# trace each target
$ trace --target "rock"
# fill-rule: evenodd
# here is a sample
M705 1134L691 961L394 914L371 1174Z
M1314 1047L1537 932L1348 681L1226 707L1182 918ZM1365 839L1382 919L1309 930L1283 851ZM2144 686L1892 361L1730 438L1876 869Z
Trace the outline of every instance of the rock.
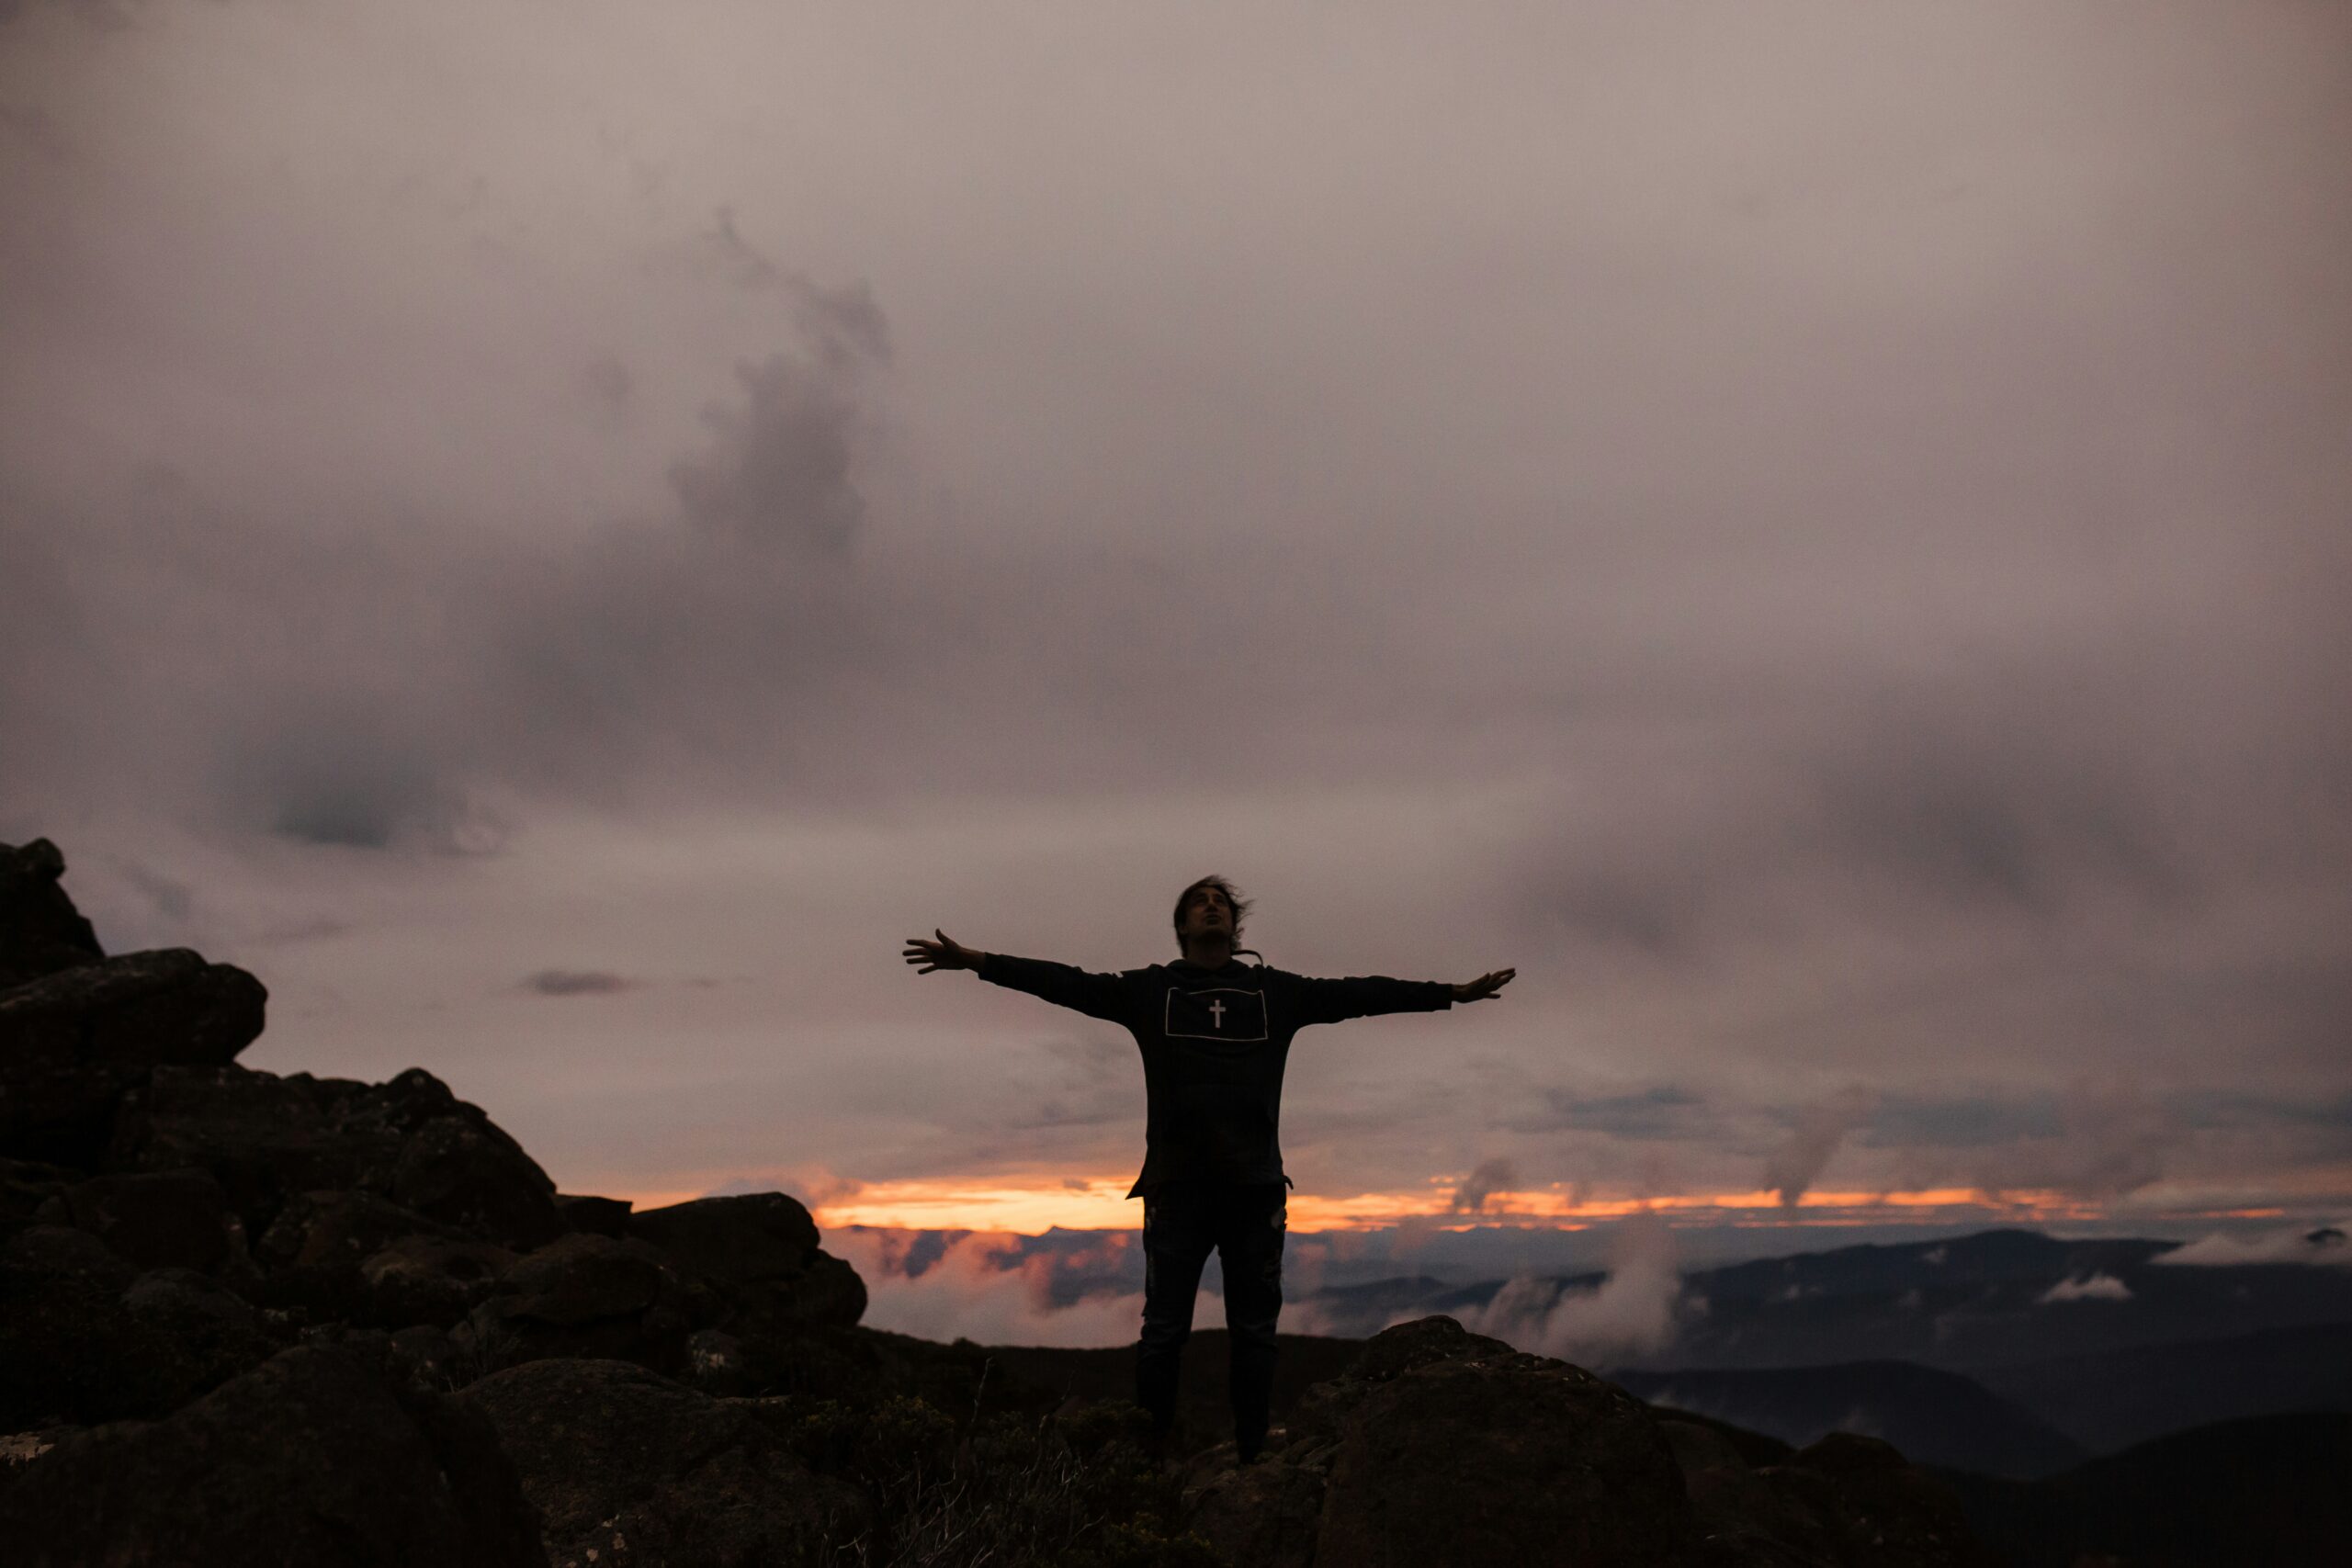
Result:
M311 1346L290 1348L164 1420L115 1424L63 1438L0 1496L0 1536L22 1568L62 1568L92 1562L187 1568L444 1563L473 1568L540 1568L544 1562L532 1515L492 1434L480 1416L446 1398L395 1390L345 1353Z
M135 1314L162 1321L173 1321L188 1335L223 1330L250 1332L256 1324L253 1306L215 1280L196 1270L173 1266L141 1272L122 1293L123 1305Z
M224 1190L211 1174L198 1167L174 1170L103 1175L80 1183L64 1195L73 1225L99 1236L114 1252L147 1269L172 1266L208 1271L218 1269L230 1257L229 1215Z
M437 1224L510 1247L529 1247L567 1233L546 1174L478 1108L458 1100L433 1076L414 1068L382 1085L253 1072L233 1066L158 1068L143 1092L127 1097L109 1162L119 1168L151 1169L198 1164L214 1171L250 1231L264 1235L295 1194L325 1190L365 1190Z
M33 1225L0 1246L0 1430L53 1422L81 1423L161 1414L260 1361L277 1348L243 1303L213 1280L192 1271L170 1269L142 1275L93 1235L70 1228Z
M472 1115L456 1113L435 1116L409 1134L388 1189L392 1199L423 1213L514 1247L532 1247L566 1234L568 1226L554 1201L554 1184L514 1140L470 1106L462 1107Z
M445 1329L456 1324L489 1297L498 1279L515 1263L514 1253L494 1244L458 1237L411 1235L366 1258L358 1271L364 1295L355 1315L363 1321L389 1328L427 1325Z
M0 1491L26 1469L54 1450L57 1444L81 1429L69 1427L51 1427L0 1436Z
M299 1308L315 1319L344 1318L378 1322L397 1317L391 1327L433 1319L434 1311L401 1318L407 1304L394 1299L379 1303L362 1269L367 1261L406 1238L458 1240L456 1232L377 1195L358 1189L299 1192L285 1202L254 1249L255 1262L264 1272L259 1299L277 1308ZM462 1295L447 1322L469 1308L482 1292Z
M1318 1568L1349 1568L1406 1560L1427 1565L1554 1562L1631 1567L1691 1562L1701 1538L1673 1451L1645 1406L1612 1385L1565 1362L1513 1353L1432 1359L1365 1391L1343 1419L1325 1497L1315 1562Z
M546 1358L624 1359L669 1373L681 1370L689 1325L684 1292L664 1255L646 1243L579 1232L537 1249L510 1268L457 1335L488 1366L501 1367Z
M699 1392L717 1397L742 1397L755 1395L765 1392L753 1374L744 1346L735 1337L715 1329L701 1329L690 1335L686 1340L681 1378Z
M1245 1467L1226 1463L1210 1466L1199 1483L1186 1491L1186 1526L1230 1562L1261 1568L1313 1568L1328 1476L1323 1468L1294 1461L1276 1452ZM1230 1459L1230 1443L1222 1458Z
M489 1417L542 1518L548 1562L613 1568L658 1563L764 1564L813 1559L820 1542L845 1540L865 1527L871 1511L860 1493L840 1482L814 1475L751 1409L695 1393L634 1364L608 1359L540 1359L492 1374L455 1396L460 1404Z
M37 1161L0 1158L0 1228L14 1230L31 1223L65 1224L71 1217L63 1198L76 1179L75 1173L64 1168Z
M20 847L0 845L0 990L49 975L97 962L104 956L90 923L76 909L59 884L66 864L58 848L47 839L37 839Z
M459 1388L475 1380L480 1371L444 1330L428 1325L416 1325L392 1332L387 1340L386 1361L388 1368L408 1384L440 1392Z
M1965 1522L1957 1495L1942 1483L1910 1465L1897 1450L1878 1438L1837 1431L1799 1451L1787 1467L1770 1467L1762 1473L1795 1481L1802 1477L1819 1478L1834 1501L1824 1512L1849 1562L1901 1564L1905 1568L1988 1568L1992 1561Z
M614 1317L635 1317L679 1297L678 1282L663 1255L650 1245L584 1233L567 1236L537 1249L508 1269L496 1287L507 1314L562 1327L575 1327Z
M1779 1568L1791 1563L1839 1563L1844 1562L1827 1517L1773 1469L1752 1467L1727 1434L1700 1422L1668 1416L1659 1423L1683 1472L1686 1491L1700 1519L1704 1561L1713 1568Z
M746 1342L788 1339L814 1330L853 1326L863 1314L867 1302L865 1284L849 1264L820 1250L818 1229L804 1205L786 1194L773 1192L700 1199L630 1215L630 1235L651 1243L674 1260L690 1286L706 1285L720 1301L717 1325Z
M229 965L209 964L192 951L177 949L129 954L63 969L0 992L0 1154L79 1165L93 1163L107 1146L117 1101L157 1066L227 1064L262 1032L266 992L254 976Z
M620 1239L628 1235L632 1205L629 1201L599 1196L560 1194L556 1198L556 1204L566 1224L573 1230L603 1235Z
M660 1247L691 1274L726 1284L795 1278L806 1269L808 1258L819 1249L819 1230L805 1206L786 1194L767 1193L705 1198L634 1213L629 1220L629 1233Z
M279 1076L231 1066L159 1068L143 1089L127 1098L108 1161L113 1168L149 1170L201 1166L212 1172L251 1234L266 1237L280 1211L295 1194L356 1188L371 1150L341 1134L334 1109L367 1087L345 1080L319 1080L307 1075Z

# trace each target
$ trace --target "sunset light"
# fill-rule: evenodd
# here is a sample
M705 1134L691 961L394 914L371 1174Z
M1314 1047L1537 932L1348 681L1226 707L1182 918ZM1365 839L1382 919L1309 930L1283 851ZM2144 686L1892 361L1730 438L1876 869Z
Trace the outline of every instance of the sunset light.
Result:
M1732 1224L1837 1225L1942 1220L2009 1224L2098 1218L2100 1207L2053 1190L1992 1192L1974 1188L1944 1188L1908 1191L1812 1190L1786 1208L1770 1190L1597 1198L1558 1191L1493 1193L1475 1213L1454 1211L1446 1203L1451 1183L1427 1189L1329 1196L1294 1191L1287 1205L1290 1229L1302 1231L1520 1226L1569 1230L1645 1213ZM936 1180L884 1181L862 1185L850 1196L811 1207L820 1225L1039 1235L1047 1229L1118 1230L1140 1226L1141 1204L1125 1197L1129 1178L1041 1179L979 1184Z

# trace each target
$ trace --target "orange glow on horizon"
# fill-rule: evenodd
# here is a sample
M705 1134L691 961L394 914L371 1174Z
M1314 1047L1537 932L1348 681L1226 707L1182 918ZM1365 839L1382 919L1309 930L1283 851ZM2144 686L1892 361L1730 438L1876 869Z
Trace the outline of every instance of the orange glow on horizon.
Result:
M1337 1195L1294 1192L1289 1202L1289 1225L1297 1232L1409 1227L1453 1229L1516 1224L1565 1230L1644 1213L1742 1225L1842 1226L1923 1220L1940 1210L2008 1223L2100 1218L2102 1208L2050 1190L1992 1193L1977 1188L1945 1188L1909 1191L1810 1191L1789 1207L1771 1190L1623 1197L1583 1197L1555 1191L1492 1194L1479 1212L1449 1210L1442 1182L1428 1189ZM811 1208L820 1225L1036 1235L1047 1229L1133 1230L1141 1225L1141 1204L1125 1197L1131 1179L1126 1175L1081 1179L1033 1173L977 1182L944 1179L872 1182Z
M1873 1224L1937 1222L2007 1224L2147 1220L2149 1214L2113 1215L2105 1204L2050 1190L1988 1190L1968 1186L1901 1190L1812 1190L1788 1207L1772 1189L1631 1196L1588 1195L1555 1190L1490 1193L1475 1213L1449 1207L1456 1181L1446 1176L1412 1189L1350 1193L1292 1192L1289 1226L1301 1233L1396 1228L1458 1230L1495 1226L1572 1230L1648 1213L1673 1224L1708 1224L1744 1228L1846 1228ZM974 1178L944 1178L867 1182L779 1173L775 1187L807 1202L820 1227L959 1231L1033 1235L1053 1229L1131 1232L1141 1226L1142 1204L1125 1197L1133 1177L1032 1169ZM2164 1212L2177 1220L2277 1220L2290 1212L2236 1192L2188 1191ZM710 1187L680 1187L678 1172L655 1190L612 1191L642 1211L707 1196Z

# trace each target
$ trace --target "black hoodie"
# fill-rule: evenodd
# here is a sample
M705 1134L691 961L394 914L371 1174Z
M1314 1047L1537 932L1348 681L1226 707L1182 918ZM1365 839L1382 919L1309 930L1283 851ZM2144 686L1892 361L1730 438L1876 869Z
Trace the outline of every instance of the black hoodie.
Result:
M1235 960L1213 970L1184 960L1113 974L990 953L977 971L982 978L1122 1026L1135 1037L1142 1053L1148 1094L1147 1156L1128 1197L1149 1196L1171 1181L1203 1179L1238 1183L1286 1183L1277 1137L1280 1096L1287 1053L1295 1032L1309 1025L1383 1013L1440 1010L1452 1007L1451 985L1381 977L1313 978Z

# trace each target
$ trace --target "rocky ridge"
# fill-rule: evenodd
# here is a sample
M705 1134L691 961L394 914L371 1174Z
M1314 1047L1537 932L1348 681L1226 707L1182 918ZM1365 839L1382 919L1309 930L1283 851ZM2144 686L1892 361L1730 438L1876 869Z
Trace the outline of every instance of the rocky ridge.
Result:
M253 976L184 950L107 955L62 888L63 856L43 840L0 850L0 1537L21 1563L620 1565L1048 1562L1080 1568L1364 1563L1964 1564L1982 1561L1950 1495L1883 1444L1841 1435L1805 1450L1654 1409L1584 1371L1424 1318L1369 1340L1346 1375L1308 1389L1257 1465L1212 1449L1173 1471L1147 1452L1139 1413L1123 1402L1070 1399L1010 1375L979 1346L933 1344L861 1326L866 1292L798 1201L781 1192L704 1199L639 1213L622 1201L566 1193L488 1115L418 1068L379 1084L252 1071L234 1059L263 1030L267 993Z

